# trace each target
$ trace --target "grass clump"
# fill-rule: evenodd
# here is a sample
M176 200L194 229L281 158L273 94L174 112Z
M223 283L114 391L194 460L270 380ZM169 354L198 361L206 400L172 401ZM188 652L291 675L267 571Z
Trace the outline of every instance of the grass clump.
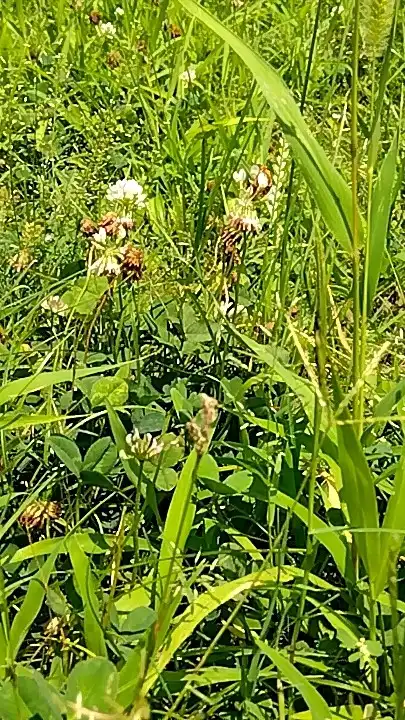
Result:
M106 0L94 7L83 2L5 3L0 30L1 75L0 248L3 265L3 292L0 307L0 480L0 720L99 718L163 719L388 717L403 720L405 699L403 622L404 444L402 191L402 73L403 10L392 3L355 3L353 7L311 1L299 7L289 0L268 8L242 0L199 5L193 0L154 4L127 0L119 7Z

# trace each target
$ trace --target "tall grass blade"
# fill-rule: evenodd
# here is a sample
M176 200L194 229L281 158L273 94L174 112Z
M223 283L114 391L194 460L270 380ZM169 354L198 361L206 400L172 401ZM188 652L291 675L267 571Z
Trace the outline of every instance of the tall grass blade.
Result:
M269 569L265 569L223 584L217 587L212 587L197 597L182 615L177 618L175 626L168 636L167 641L157 656L155 664L150 668L142 689L145 694L149 691L159 677L161 673L185 640L192 634L199 623L220 606L242 593L268 586L274 586L278 583L284 584L292 581L297 578L302 578L304 574L302 570L292 567L277 567ZM322 589L334 590L333 586L316 576L309 574L309 582Z
M389 500L383 522L382 529L389 532L383 532L381 535L381 559L379 571L376 581L375 589L377 597L382 592L388 580L388 575L390 567L395 566L400 549L402 545L405 533L405 451L404 449L395 475L394 488Z
M344 250L350 253L352 245L352 201L350 189L327 157L324 151L310 132L291 94L277 72L242 40L193 0L177 0L182 7L212 30L237 53L253 74L265 97L277 116L296 159L299 163L303 173L326 224Z
M259 648L274 664L291 685L297 689L304 699L311 713L312 720L329 720L331 713L325 701L319 693L300 671L282 654L277 650L271 647L256 636L255 641Z
M107 656L106 646L100 620L101 616L99 602L94 588L95 584L94 579L91 572L89 560L74 535L68 541L68 547L78 591L82 599L84 608L84 634L87 648L97 656Z
M46 561L30 581L28 587L24 600L11 625L8 647L8 654L9 660L13 661L16 659L18 651L26 637L41 608L45 595L50 576L53 570L57 554L55 551Z
M370 241L367 289L367 306L370 313L377 288L382 266L386 245L389 220L392 205L396 171L396 164L398 148L398 135L396 134L382 164L378 177L373 190L372 199L370 225Z

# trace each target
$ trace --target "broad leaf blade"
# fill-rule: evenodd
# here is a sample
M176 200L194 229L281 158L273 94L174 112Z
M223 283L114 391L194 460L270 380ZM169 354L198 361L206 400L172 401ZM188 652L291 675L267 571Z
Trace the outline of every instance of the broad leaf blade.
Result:
M405 533L405 451L403 451L395 476L394 489L388 502L387 509L385 514L382 529L388 531L392 530L392 532L382 532L381 543L381 555L380 570L377 577L375 591L377 596L382 592L388 579L388 574L393 564L396 565L397 556L401 548Z

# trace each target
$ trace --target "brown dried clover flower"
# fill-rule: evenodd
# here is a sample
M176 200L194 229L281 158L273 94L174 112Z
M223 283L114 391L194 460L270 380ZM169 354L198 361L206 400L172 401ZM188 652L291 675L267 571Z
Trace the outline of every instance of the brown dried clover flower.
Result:
M99 227L103 227L107 235L111 236L115 234L119 223L117 214L113 212L107 212L101 219L98 224Z
M175 39L182 36L183 33L181 28L177 25L175 23L171 23L168 28L172 39Z
M89 14L89 20L91 24L95 25L99 25L101 21L102 17L101 13L100 12L96 10L92 10Z
M122 56L119 51L115 50L111 50L111 51L107 53L107 55L106 60L108 65L111 69L115 69L119 67L121 64L123 60Z
M53 501L36 500L29 504L22 513L19 518L20 523L26 530L35 529L33 528L41 529L47 521L50 521L59 518L61 514L61 507L60 503Z
M137 248L130 243L125 246L123 258L121 264L121 271L123 276L131 280L139 281L142 279L145 268L143 251L139 248Z
M97 227L95 223L89 218L84 218L81 222L80 228L81 232L85 235L91 235L96 231Z

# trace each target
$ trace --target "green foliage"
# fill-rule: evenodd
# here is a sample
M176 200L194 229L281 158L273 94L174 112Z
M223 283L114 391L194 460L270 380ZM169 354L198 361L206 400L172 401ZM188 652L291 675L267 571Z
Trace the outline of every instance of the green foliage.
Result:
M403 6L393 3L251 2L247 0L132 2L42 2L3 0L0 22L0 251L3 271L0 310L0 720L227 719L404 719L405 684L404 495L404 368L403 336L405 262L401 200L403 173Z

